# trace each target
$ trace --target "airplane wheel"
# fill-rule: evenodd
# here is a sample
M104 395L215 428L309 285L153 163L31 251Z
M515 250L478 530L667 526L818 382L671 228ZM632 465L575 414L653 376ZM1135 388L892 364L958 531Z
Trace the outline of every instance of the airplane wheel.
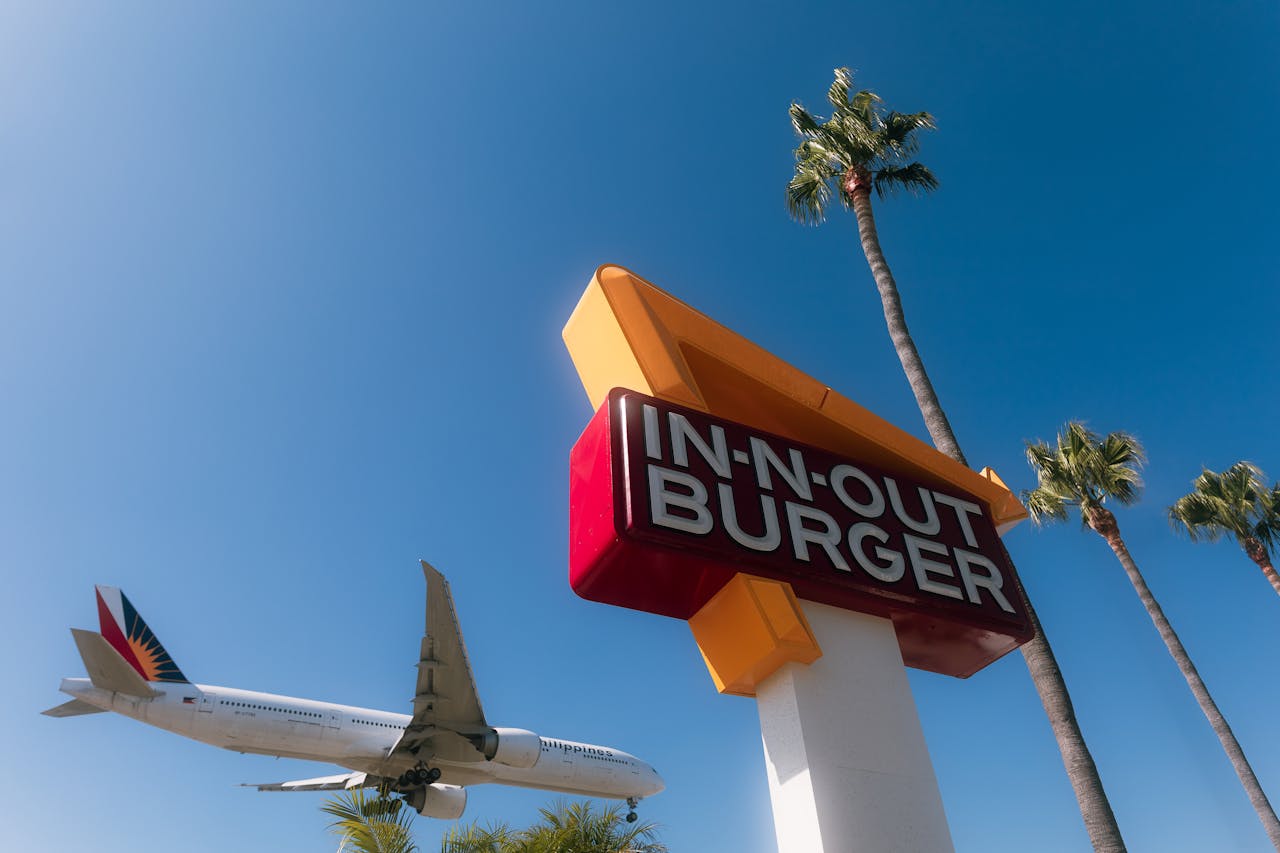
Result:
M425 778L424 780L425 784L431 784L437 781L442 776L442 771L438 768L431 768L424 774Z
M635 811L627 813L626 820L629 823L633 823L639 818Z

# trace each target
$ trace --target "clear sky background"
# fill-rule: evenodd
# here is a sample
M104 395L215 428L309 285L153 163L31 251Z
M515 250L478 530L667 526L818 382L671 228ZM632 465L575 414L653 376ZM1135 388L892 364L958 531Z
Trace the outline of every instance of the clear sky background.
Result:
M0 630L6 847L52 850L332 850L319 795L256 794L234 785L320 775L326 766L227 753L109 715L53 721L37 712L61 701L59 678L84 674L67 628L96 626L92 584L121 585L193 680L407 712L422 621L421 556L448 575L490 720L626 749L654 763L669 787L641 808L674 851L771 852L775 843L754 702L716 694L685 624L578 600L567 586L567 451L592 413L558 335L597 264L621 263L920 437L926 434L890 345L850 215L813 230L788 221L782 201L794 143L785 111L794 98L822 114L833 67L847 64L893 107L936 114L920 154L942 180L936 195L881 204L878 223L917 341L971 463L993 466L1016 490L1034 485L1021 448L1073 418L1139 435L1151 453L1143 502L1118 512L1123 534L1275 802L1280 803L1279 599L1235 544L1194 545L1171 534L1164 512L1201 470L1248 458L1280 477L1276 364L1280 15L1274 2L905 3L886 4L223 4L219 5L7 3L0 10L0 554L8 606ZM1220 748L1105 543L1073 523L1039 532L1025 523L1006 539L1053 643L1130 850L1265 851L1268 843ZM1083 851L1088 841L1048 726L1019 653L964 681L912 672L911 682L959 851ZM528 824L555 794L473 788L466 818ZM423 850L436 850L446 822L416 821Z

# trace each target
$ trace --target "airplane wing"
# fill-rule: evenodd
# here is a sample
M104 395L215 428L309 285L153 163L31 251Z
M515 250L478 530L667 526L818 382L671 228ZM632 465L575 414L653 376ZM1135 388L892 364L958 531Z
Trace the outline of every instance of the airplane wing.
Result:
M427 588L425 633L421 644L412 719L400 741L392 751L392 756L407 753L417 756L425 749L428 755L455 761L483 761L483 756L464 736L485 733L488 727L476 690L448 584L440 572L426 562L421 561Z
M370 778L365 772L354 772L323 777L275 783L246 783L240 787L252 787L260 791L321 791L344 790L372 785L376 784L377 777Z

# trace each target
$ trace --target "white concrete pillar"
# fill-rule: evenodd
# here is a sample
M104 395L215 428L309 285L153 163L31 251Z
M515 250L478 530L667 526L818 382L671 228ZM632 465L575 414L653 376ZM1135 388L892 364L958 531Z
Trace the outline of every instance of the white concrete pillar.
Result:
M757 698L779 853L931 853L954 850L941 798L891 621L808 601L800 602L824 655L811 665L786 664L757 687Z

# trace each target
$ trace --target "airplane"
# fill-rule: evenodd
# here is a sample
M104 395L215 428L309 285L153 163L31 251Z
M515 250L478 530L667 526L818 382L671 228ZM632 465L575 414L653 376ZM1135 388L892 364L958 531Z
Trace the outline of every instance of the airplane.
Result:
M59 689L74 698L42 713L57 718L112 711L185 737L233 751L332 763L350 772L293 781L247 785L262 791L331 791L373 786L396 794L423 817L459 819L466 806L468 786L490 783L626 801L628 822L635 821L638 800L662 792L665 784L653 766L620 749L540 736L526 729L490 727L480 704L447 581L433 566L421 561L427 587L426 627L420 650L412 715L190 682L124 594L116 587L96 586L100 632L70 629L89 677L63 679Z

